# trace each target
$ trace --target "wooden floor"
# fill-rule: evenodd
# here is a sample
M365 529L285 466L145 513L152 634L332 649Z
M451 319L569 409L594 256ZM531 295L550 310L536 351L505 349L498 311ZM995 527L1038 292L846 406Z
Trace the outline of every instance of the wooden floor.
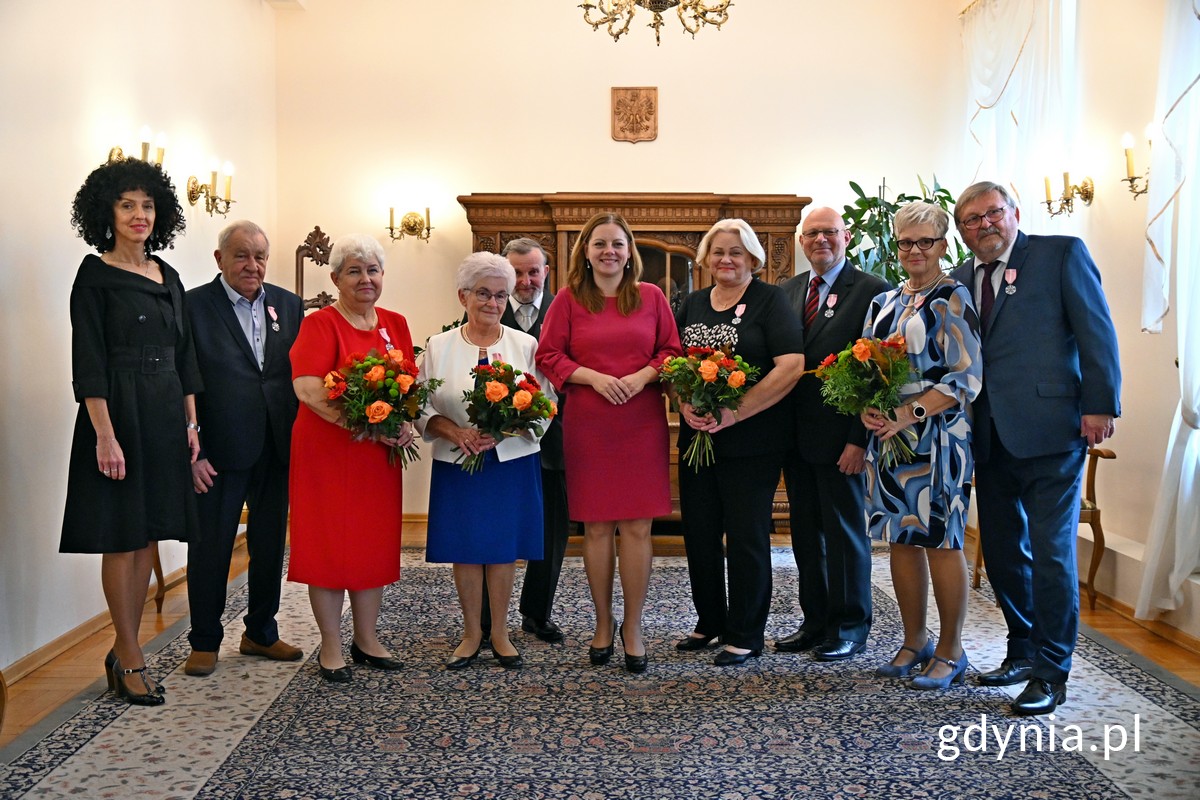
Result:
M0 748L9 744L19 735L103 676L103 660L112 643L112 630L108 627L91 636L9 687L8 705L0 735ZM1200 656L1100 605L1095 612L1083 609L1080 621L1145 657L1190 683L1200 687ZM181 583L168 590L161 615L155 614L153 603L148 603L141 630L142 641L147 642L188 614L186 585ZM424 545L424 525L405 523L405 545ZM246 567L247 558L244 546L236 549L230 574L231 578L242 573ZM655 547L658 554L682 554L677 542L667 541L664 548ZM788 546L787 538L781 538L775 546Z

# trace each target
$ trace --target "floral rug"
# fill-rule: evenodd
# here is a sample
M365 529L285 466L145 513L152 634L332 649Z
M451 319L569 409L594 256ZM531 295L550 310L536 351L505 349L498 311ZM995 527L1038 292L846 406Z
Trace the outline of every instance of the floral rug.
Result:
M555 613L568 638L563 645L549 646L513 628L527 666L509 672L487 657L460 673L442 670L459 635L458 608L449 567L425 564L419 551L406 551L401 581L386 591L380 630L406 669L394 674L358 667L350 684L329 685L319 679L313 651L318 639L303 587L287 584L279 623L285 638L305 648L306 661L287 664L240 656L236 650L245 589L231 593L227 638L216 674L203 679L183 676L187 631L179 632L149 660L170 688L166 706L131 709L97 685L68 720L0 753L0 797L175 798L707 798L1050 798L1194 798L1200 775L1200 703L1196 692L1105 646L1093 634L1081 638L1065 705L1053 716L1024 720L1007 715L1007 704L1020 688L987 689L968 682L944 692L918 692L871 674L900 644L899 623L884 552L874 558L876 618L867 653L846 662L822 665L805 656L768 652L742 667L712 667L712 653L678 653L672 646L693 624L685 563L679 558L657 558L646 619L651 668L643 676L624 673L620 645L608 667L589 665L590 601L580 560L567 559ZM1004 656L1004 624L986 589L972 594L965 644L972 664L990 669ZM783 637L797 628L795 567L789 551L774 552L774 604L768 634Z

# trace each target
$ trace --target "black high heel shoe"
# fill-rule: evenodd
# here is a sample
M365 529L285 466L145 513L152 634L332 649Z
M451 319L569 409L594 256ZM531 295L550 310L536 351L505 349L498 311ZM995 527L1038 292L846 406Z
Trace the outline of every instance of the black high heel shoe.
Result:
M117 696L126 700L130 705L151 706L158 706L165 703L164 697L151 689L146 677L146 666L136 669L123 669L118 659L113 654L111 670L109 672L109 686L116 692ZM135 693L131 692L125 682L124 677L135 674L140 675L146 691L145 693Z
M676 650L685 652L703 650L720 643L720 635L704 636L706 635L695 636L689 635L676 643L675 648Z
M322 665L320 659L320 651L317 652L317 663L321 677L326 681L332 683L349 683L352 679L352 673L348 665L333 669L327 668Z
M471 665L478 657L482 648L482 640L475 652L469 656L463 657L455 657L445 665L445 670L461 670Z
M627 651L624 653L625 669L631 673L641 673L645 672L648 666L648 654L645 653L640 656L631 655ZM626 647L625 640L623 633L623 622L619 628L619 634L622 641L623 651Z
M105 658L104 665L108 685L111 690L116 691L117 676L113 669L117 661L114 650L110 650ZM166 688L162 685L158 683L146 673L142 677L148 689L157 694L162 695L166 694Z
M383 657L370 655L361 650L353 640L350 649L350 653L352 660L355 664L366 664L372 667L383 670L399 670L403 668L403 664L399 661L390 657Z
M505 669L520 669L524 666L522 657L518 651L515 655L503 655L496 653L493 647L493 654L501 666Z
M613 639L607 647L599 648L593 646L589 646L588 651L589 660L592 665L599 666L607 665L614 651L615 639L615 634Z

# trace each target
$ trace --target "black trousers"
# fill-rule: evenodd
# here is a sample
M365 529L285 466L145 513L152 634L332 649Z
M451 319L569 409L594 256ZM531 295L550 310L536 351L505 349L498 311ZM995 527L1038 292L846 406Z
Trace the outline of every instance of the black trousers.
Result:
M271 436L267 436L258 461L248 470L219 470L209 491L196 497L202 537L188 546L187 572L188 595L192 624L188 642L195 651L218 651L223 638L221 619L225 610L229 568L243 505L249 509L246 538L249 557L248 578L249 605L244 619L246 636L260 645L269 646L279 639L276 617L279 608L288 507L288 466L278 455Z
M743 458L718 458L716 464L698 470L681 464L679 475L682 523L693 601L699 617L694 631L706 635L722 635L726 645L753 650L762 649L772 590L770 551L771 516L775 492L785 456L781 451ZM726 559L728 563L728 595L726 591Z
M833 464L811 464L792 453L784 470L790 509L792 547L799 578L799 601L804 617L801 629L825 637L865 643L872 623L871 570L871 544L867 534L864 510L865 479L863 475L845 475Z

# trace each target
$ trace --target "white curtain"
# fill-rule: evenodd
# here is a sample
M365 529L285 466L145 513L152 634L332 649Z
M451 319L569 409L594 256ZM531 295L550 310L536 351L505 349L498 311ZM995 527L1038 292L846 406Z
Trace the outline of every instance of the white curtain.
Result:
M1200 161L1200 0L1170 0L1165 24L1155 118L1161 122L1162 136L1154 141L1150 179L1142 322L1143 330L1158 334L1169 309L1169 280L1174 274L1176 283L1180 403L1175 416L1144 559L1144 573L1134 616L1148 619L1163 610L1177 609L1182 602L1181 585L1200 568L1200 273L1200 210L1198 185Z
M1025 222L1043 221L1047 215L1031 213L1045 199L1044 176L1051 176L1053 197L1063 194L1062 173L1072 169L1071 157L1074 151L1075 63L1076 0L976 0L960 15L965 65L969 81L968 160L974 165L973 179L1004 182L1027 210Z

